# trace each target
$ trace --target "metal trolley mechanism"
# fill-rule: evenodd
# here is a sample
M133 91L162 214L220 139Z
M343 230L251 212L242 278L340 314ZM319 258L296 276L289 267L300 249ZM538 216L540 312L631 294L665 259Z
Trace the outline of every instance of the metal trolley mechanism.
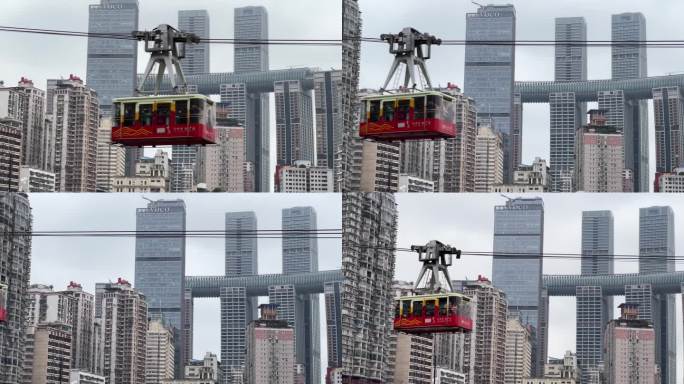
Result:
M419 260L423 264L418 277L413 287L413 295L401 297L396 300L394 319L394 330L410 334L455 333L471 332L473 327L471 298L461 293L454 292L448 271L448 267L452 265L453 256L460 259L461 251L455 248L434 240L423 246L412 245L411 250L418 253Z
M179 61L185 57L185 45L199 43L201 39L196 35L180 31L164 23L151 31L137 31L132 34L137 40L145 42L145 51L151 54L143 77L136 90L137 95L133 97L113 99L113 113L112 142L126 146L189 145L199 145L214 144L216 140L214 102L205 95L188 93L188 85ZM167 70L174 95L159 95L163 77ZM156 66L158 68L153 92L144 92L144 85ZM180 86L176 80L177 76L180 80Z
M441 45L441 40L432 35L407 27L397 34L384 34L380 37L390 45L389 52L395 57L387 77L379 92L361 98L359 135L363 138L379 141L433 139L456 138L456 99L450 94L433 89L426 63L431 55L431 45ZM405 67L402 87L395 91L391 91L387 88L393 77L400 76L401 66ZM425 88L423 89L421 79L425 81Z

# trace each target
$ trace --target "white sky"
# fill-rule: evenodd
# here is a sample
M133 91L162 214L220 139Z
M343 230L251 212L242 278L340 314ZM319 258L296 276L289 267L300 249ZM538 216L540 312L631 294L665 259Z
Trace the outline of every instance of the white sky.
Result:
M505 199L495 194L434 194L427 198L423 194L396 194L399 214L397 247L404 248L425 244L431 240L439 240L463 250L492 252L493 246L494 206L505 204ZM619 254L638 254L638 240L639 208L666 204L673 208L675 220L675 255L681 255L684 251L684 236L680 236L684 223L684 199L675 195L653 194L578 194L544 194L543 198L545 207L544 228L544 253L581 253L581 216L583 210L612 210L614 217L614 253ZM549 356L562 357L566 349L575 352L575 297L552 297L550 301L549 332ZM450 268L451 278L455 280L467 278L474 279L480 274L492 278L492 257L464 256ZM397 256L395 279L415 282L419 266L416 254L399 252ZM580 260L545 259L544 264L544 274L580 274ZM682 379L682 360L684 362L681 293L676 298L676 309L678 384ZM615 273L638 273L638 261L615 262ZM615 306L624 301L624 297L616 297ZM676 269L684 271L684 263L679 262Z
M626 12L642 12L646 17L647 38L651 40L684 39L684 26L680 20L680 15L684 14L684 3L680 0L641 1L637 0L558 0L552 1L530 0L509 0L495 3L500 4L512 3L515 7L517 16L516 36L518 40L554 40L554 18L580 16L585 18L587 25L587 39L592 40L610 40L611 15ZM409 26L444 39L465 39L465 13L475 12L478 7L469 1L437 0L414 1L400 0L359 0L363 20L362 33L364 37L378 37L383 33L397 33L403 28ZM549 160L549 104L525 104L523 115L523 162L529 164L538 156ZM515 80L520 81L543 80L550 81L554 76L554 47L516 47ZM432 57L427 64L433 85L445 85L449 82L463 86L464 46L433 47ZM361 55L361 70L360 87L377 89L382 85L393 59L386 44L363 43ZM684 49L663 49L653 48L648 50L648 75L653 76L684 71ZM588 79L608 79L611 75L610 48L588 48ZM649 101L649 134L651 178L655 171L655 149L652 105Z
M119 276L134 282L135 238L93 238L33 237L31 283L54 285L56 290L65 289L71 280L81 283L85 291L94 293L96 282L115 281ZM179 194L147 195L148 198L183 199L186 204L186 230L225 230L225 212L251 210L256 212L258 229L281 229L281 209L297 206L312 206L316 209L318 228L330 229L341 228L341 196L336 194ZM34 214L33 231L76 230L135 230L136 208L146 207L147 203L140 194L31 194L29 198ZM193 358L201 359L208 350L220 355L220 308L219 299L195 299ZM224 275L225 239L188 238L186 242L186 276ZM258 239L258 271L263 274L282 272L282 241L278 239ZM319 239L319 270L341 269L341 239ZM320 294L321 364L324 373L327 366L327 353L324 300Z
M294 0L290 1L266 0L140 0L139 28L150 30L163 23L177 25L177 10L190 9L206 9L210 15L210 38L233 38L233 8L262 5L268 10L269 38L308 39L341 39L341 1ZM86 80L87 38L53 36L0 32L0 38L5 52L0 60L0 80L4 80L6 86L14 86L22 76L32 79L37 87L46 90L46 80L75 74ZM3 0L0 9L0 25L4 26L55 29L84 32L88 31L88 4L98 4L100 0ZM275 45L269 47L270 69L280 69L310 67L324 70L341 68L341 50L338 46L326 47L292 46ZM233 68L233 44L212 44L210 50L210 66L212 72L231 72ZM267 176L272 178L275 168L276 149L274 97L271 93L271 161L273 171ZM149 57L140 44L139 48L138 73L143 73Z

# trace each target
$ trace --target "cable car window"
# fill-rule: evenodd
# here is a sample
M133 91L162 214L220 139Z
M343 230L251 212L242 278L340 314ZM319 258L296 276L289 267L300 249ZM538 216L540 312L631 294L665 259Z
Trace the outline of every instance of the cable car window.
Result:
M404 100L399 100L398 103L396 111L396 117L398 121L405 121L409 120L410 102L410 100L406 99Z
M442 119L446 121L451 123L455 123L456 109L455 103L447 99L443 99L443 115Z
M198 124L202 122L203 114L204 110L203 106L204 102L202 99L190 99L190 124Z
M427 98L426 111L426 115L428 119L438 118L440 114L442 103L441 97L434 95L428 95Z
M169 126L170 120L170 104L168 103L161 103L157 105L157 123L161 125L168 126Z
M135 110L136 104L134 103L125 103L124 106L124 114L123 125L126 126L133 126L135 122Z
M216 116L215 109L214 105L210 104L207 107L208 117L208 126L210 129L215 127L216 123Z
M370 118L369 122L375 122L379 121L380 107L380 100L370 100L369 103Z
M412 315L415 316L422 316L423 306L423 305L422 301L413 301L413 308Z
M188 125L188 100L178 100L175 102L176 110L176 125Z
M459 316L468 317L472 316L471 315L471 303L465 300L463 300L458 307L458 312Z
M121 103L115 102L117 103L113 103L113 120L112 118L113 127L119 127L121 122Z
M426 306L425 316L428 317L433 317L435 314L435 301L433 300L427 300L426 303L425 308Z
M410 312L410 308L411 302L407 300L403 301L402 302L402 317L408 317Z
M363 123L367 122L368 103L369 102L365 101L361 103L360 110L360 122Z
M383 102L383 117L384 121L393 121L394 119L395 113L394 100L390 100L392 101L387 101Z
M414 100L414 120L423 120L425 117L425 98L426 97L423 96L419 97L415 97Z
M401 313L400 314L401 308L401 302L397 301L395 307L395 318L396 318L400 317Z
M453 296L449 298L450 314L453 315L458 315L459 313L459 309L461 305L461 298L457 296Z
M139 107L140 121L142 126L150 126L152 123L152 105L150 104L141 104Z
M442 316L447 316L448 314L448 306L447 301L448 303L448 298L446 297L442 297L444 298L439 298L439 315Z

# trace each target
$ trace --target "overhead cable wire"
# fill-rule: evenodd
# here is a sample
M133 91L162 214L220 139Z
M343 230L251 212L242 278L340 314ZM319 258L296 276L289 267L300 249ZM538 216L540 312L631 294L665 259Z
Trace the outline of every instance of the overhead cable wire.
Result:
M455 39L441 39L441 45L464 46L554 46L581 47L638 47L661 48L684 48L684 40L673 39L657 40L624 40L618 41L608 40L500 40L478 41ZM323 46L340 46L343 42L356 41L386 44L386 41L379 38L351 36L343 36L343 39L299 38L238 39L224 38L200 38L199 43L208 44L255 45L300 45ZM37 34L59 36L82 37L89 37L106 39L137 40L132 34L116 33L83 32L66 30L6 26L0 26L0 31L9 32Z

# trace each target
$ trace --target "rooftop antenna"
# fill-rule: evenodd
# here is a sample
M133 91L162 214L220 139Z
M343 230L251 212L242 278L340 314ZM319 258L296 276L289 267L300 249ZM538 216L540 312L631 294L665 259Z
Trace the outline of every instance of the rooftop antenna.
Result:
M503 194L500 194L500 196L508 200L509 201L513 200L513 198L511 198Z
M144 196L142 196L143 199L151 203L155 202L154 201Z
M471 0L471 4L472 3L481 7L483 7L485 6L481 4Z

